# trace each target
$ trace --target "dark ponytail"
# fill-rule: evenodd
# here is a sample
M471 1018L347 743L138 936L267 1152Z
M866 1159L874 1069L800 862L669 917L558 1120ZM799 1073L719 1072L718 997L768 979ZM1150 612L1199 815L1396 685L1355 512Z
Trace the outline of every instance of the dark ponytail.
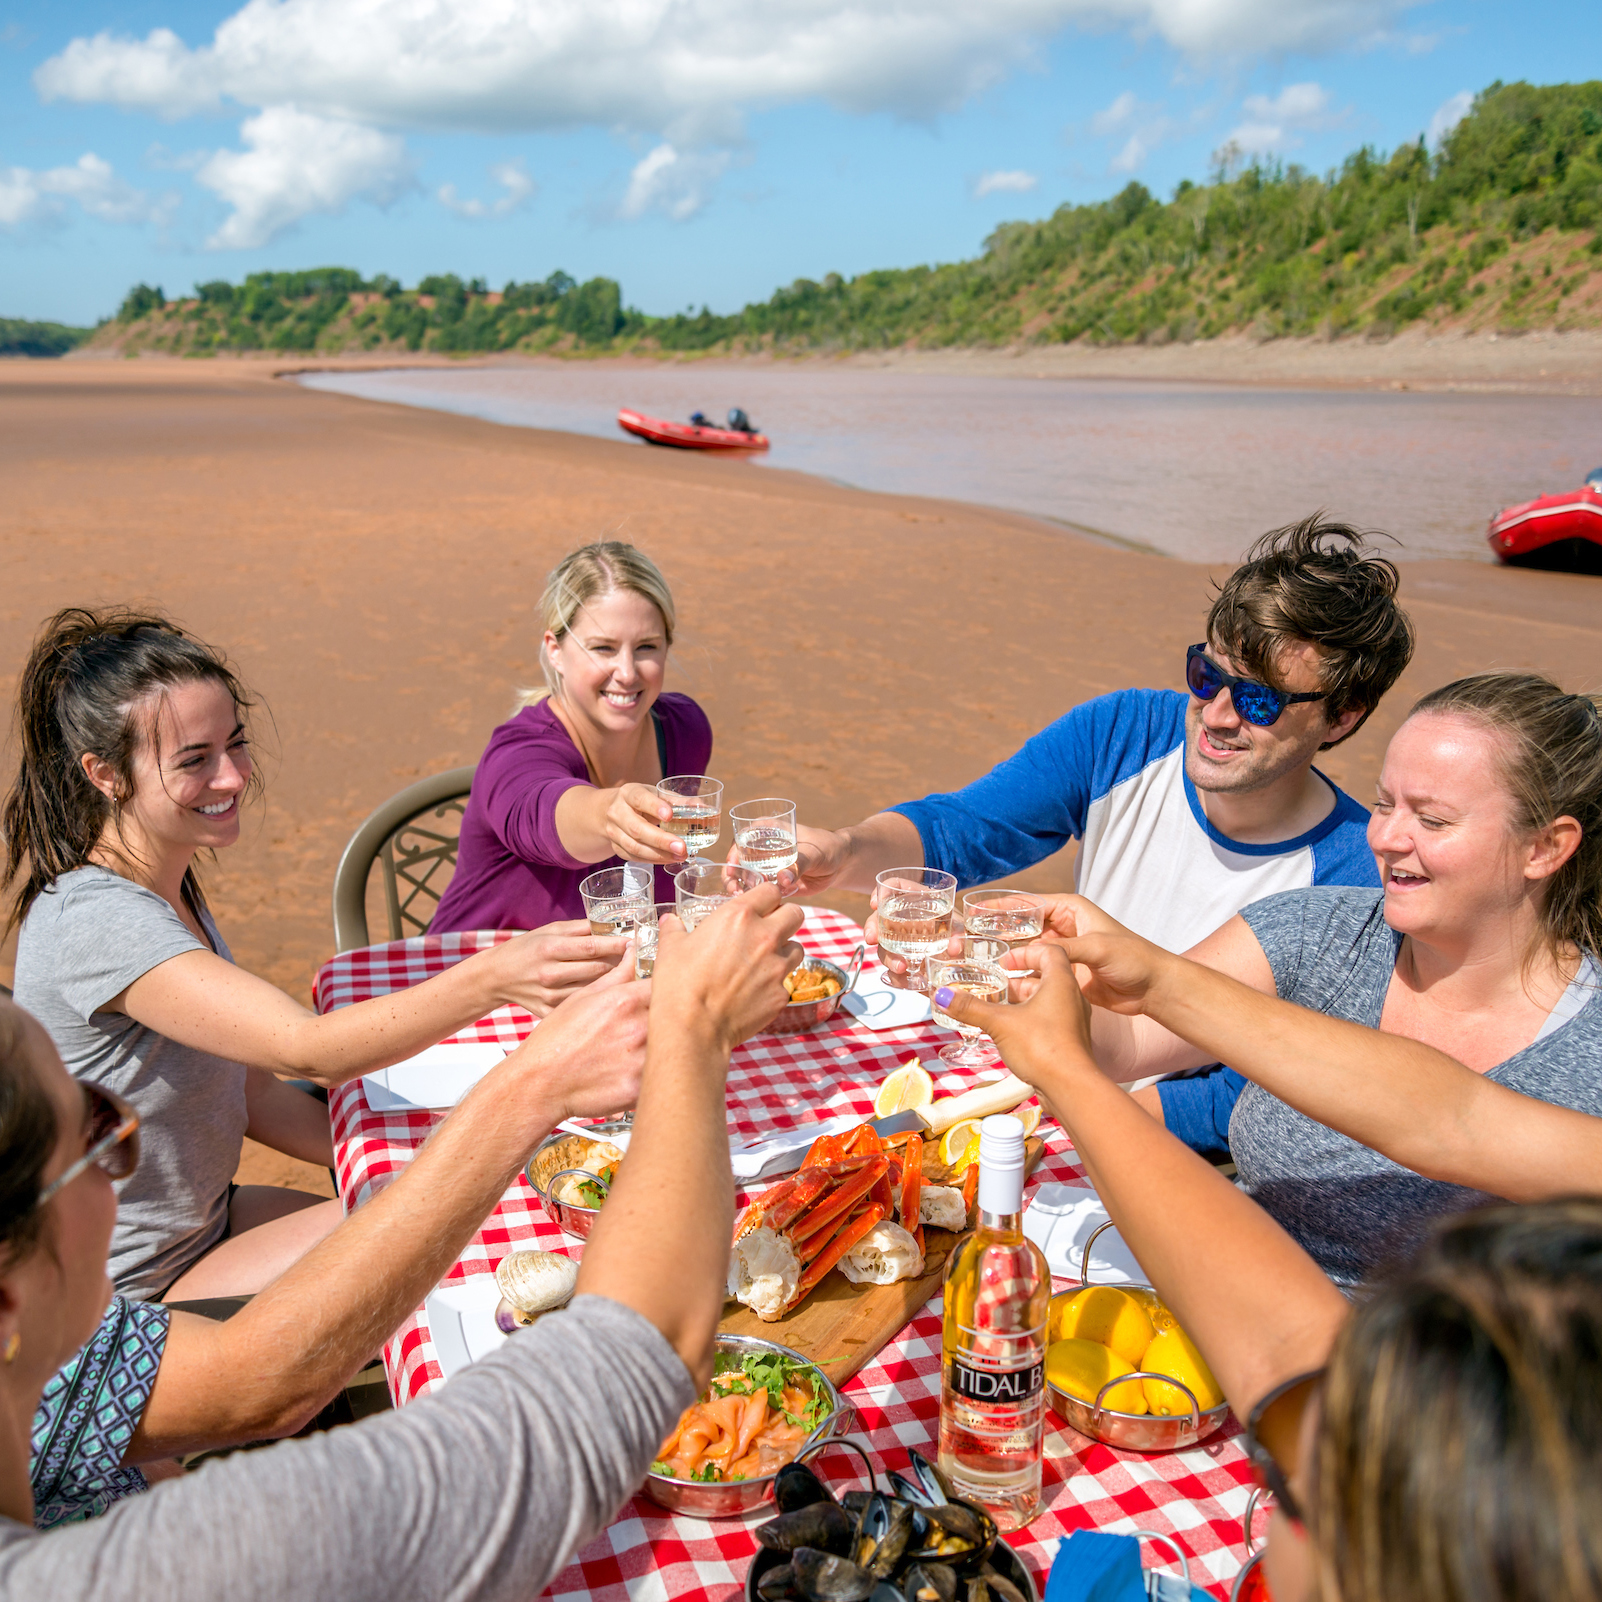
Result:
M27 871L8 920L8 929L20 923L34 900L64 874L89 863L109 821L120 825L120 811L134 795L133 763L145 733L155 740L156 718L139 715L146 698L189 682L214 682L226 689L241 712L252 704L221 654L162 617L119 608L100 611L69 607L50 618L35 643L21 675L18 704L19 765L2 813L7 855L2 888L10 889L27 861ZM87 753L105 762L116 776L116 792L109 799L89 781L81 763ZM183 880L183 898L198 916L205 903L192 866Z

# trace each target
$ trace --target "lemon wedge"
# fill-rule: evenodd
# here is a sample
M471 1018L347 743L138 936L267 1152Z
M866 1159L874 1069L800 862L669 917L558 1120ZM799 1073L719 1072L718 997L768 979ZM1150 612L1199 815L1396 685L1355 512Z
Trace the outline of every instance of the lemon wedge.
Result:
M934 1099L934 1088L929 1074L914 1057L891 1072L880 1085L874 1101L875 1116L882 1119L900 1112L927 1107Z
M971 1162L977 1162L981 1119L966 1119L953 1124L940 1138L939 1157L950 1169L965 1169Z
M1025 1138L1035 1133L1041 1120L1042 1110L1038 1102L1030 1101L1015 1108L1010 1115L1021 1121Z

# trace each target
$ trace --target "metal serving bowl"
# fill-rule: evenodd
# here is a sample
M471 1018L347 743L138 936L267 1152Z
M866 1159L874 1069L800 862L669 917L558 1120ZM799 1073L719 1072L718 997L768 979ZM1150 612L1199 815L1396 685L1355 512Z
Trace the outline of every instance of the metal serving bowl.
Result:
M1188 1449L1215 1433L1230 1415L1227 1401L1202 1411L1192 1390L1175 1376L1142 1370L1113 1379L1099 1389L1095 1403L1087 1403L1047 1381L1048 1406L1076 1431L1115 1448L1143 1452L1155 1452ZM1175 1386L1190 1399L1190 1412L1186 1415L1159 1416L1124 1413L1101 1405L1108 1392L1125 1382L1149 1378ZM1113 1225L1110 1220L1094 1231L1084 1245L1081 1266L1081 1289L1092 1285L1089 1276L1091 1249L1098 1237ZM1152 1286L1133 1282L1115 1288L1157 1295Z
M708 1483L682 1480L671 1476L648 1472L643 1486L644 1494L659 1505L675 1513L706 1520L744 1515L772 1498L775 1473L726 1483ZM777 1343L750 1336L719 1334L716 1339L716 1351L740 1358L752 1353L778 1354L810 1366L815 1384L829 1403L829 1410L799 1449L802 1453L827 1441L849 1426L854 1411L825 1374L799 1353Z
M575 1171L576 1165L564 1159L563 1148L570 1148L575 1140L587 1138L605 1142L607 1125L597 1126L593 1137L578 1137L560 1130L552 1133L536 1147L525 1168L525 1176L548 1215L568 1234L581 1239L588 1238L600 1209L559 1201L550 1194L552 1183L559 1175Z
M998 1536L988 1562L1013 1583L1028 1602L1040 1602L1039 1594L1029 1570L1003 1538ZM789 1554L759 1546L748 1568L744 1591L745 1602L762 1602L756 1587L763 1575L789 1561ZM869 1488L892 1494L889 1488L879 1486L867 1456L855 1440L835 1440L804 1449L797 1459L814 1456L829 1445L846 1447L857 1453L866 1465ZM817 1468L815 1460L810 1466Z
M841 1004L845 995L854 990L865 957L865 945L859 945L846 971L821 958L807 957L796 970L815 972L834 979L840 987L836 993L820 1000L790 1002L783 1006L763 1032L773 1034L797 1034L817 1028L830 1020Z

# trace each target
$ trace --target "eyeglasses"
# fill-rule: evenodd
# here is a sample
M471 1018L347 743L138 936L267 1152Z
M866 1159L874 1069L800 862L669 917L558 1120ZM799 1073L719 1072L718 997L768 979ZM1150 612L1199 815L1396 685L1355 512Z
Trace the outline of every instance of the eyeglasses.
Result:
M1303 1420L1307 1406L1323 1379L1323 1369L1293 1378L1268 1393L1252 1409L1242 1442L1260 1484L1274 1496L1281 1512L1295 1524L1305 1526L1305 1516L1289 1484L1289 1478L1298 1468Z
M1205 643L1188 647L1186 666L1186 681L1191 694L1203 701L1211 701L1222 689L1229 688L1234 708L1246 722L1259 727L1273 726L1288 705L1327 699L1328 692L1283 692L1263 683L1229 673L1207 655Z
M113 1181L126 1179L134 1173L139 1159L139 1118L131 1106L119 1096L96 1085L80 1081L88 1106L87 1146L83 1155L40 1191L35 1207L43 1207L65 1186L93 1165L99 1165Z

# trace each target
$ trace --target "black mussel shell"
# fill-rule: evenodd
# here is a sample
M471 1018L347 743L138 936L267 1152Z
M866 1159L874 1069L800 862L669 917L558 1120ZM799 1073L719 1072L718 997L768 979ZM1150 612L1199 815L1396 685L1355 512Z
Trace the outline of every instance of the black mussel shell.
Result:
M948 1488L937 1467L915 1450L909 1450L908 1475L891 1472L888 1478L898 1497L924 1507L944 1504L951 1499Z
M881 1581L876 1584L867 1602L904 1602L903 1593L897 1585L886 1581Z
M1012 1580L987 1563L968 1583L968 1602L1026 1602L1026 1598ZM976 1596L976 1587L981 1588Z
M832 1501L814 1503L780 1515L757 1528L754 1532L761 1545L775 1551L792 1553L804 1546L844 1557L851 1555L854 1530L852 1521L842 1508Z
M853 1558L878 1580L890 1580L900 1567L909 1548L923 1536L918 1512L911 1504L874 1493L865 1504L856 1525Z
M800 1593L811 1602L867 1602L877 1583L868 1572L846 1558L808 1548L800 1548L791 1554L791 1564Z
M861 1512L871 1497L876 1493L864 1490L849 1490L841 1494L839 1501L854 1521L860 1518Z
M802 1602L803 1594L800 1589L790 1563L781 1563L771 1568L758 1579L756 1585L757 1593L762 1602Z
M833 1495L806 1464L791 1462L781 1467L775 1476L774 1489L775 1503L781 1513L787 1513L817 1503L834 1501Z
M955 1602L958 1589L958 1576L948 1564L932 1563L913 1563L907 1570L903 1585L904 1602Z
M910 1555L916 1560L926 1562L931 1560L950 1565L964 1574L977 1570L993 1549L998 1531L992 1518L982 1509L971 1503L954 1501L922 1510L928 1526L921 1543Z

